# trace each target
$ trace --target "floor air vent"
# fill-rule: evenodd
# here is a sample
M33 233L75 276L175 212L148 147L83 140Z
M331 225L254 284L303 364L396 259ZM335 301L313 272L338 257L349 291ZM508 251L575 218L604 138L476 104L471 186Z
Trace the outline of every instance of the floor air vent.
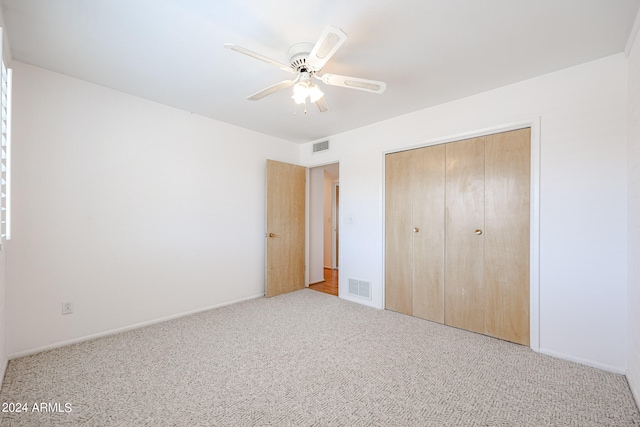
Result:
M329 140L325 140L325 141L318 142L313 144L313 153L321 152L323 151L327 151L329 148Z
M349 294L352 295L371 300L371 284L370 282L349 278Z

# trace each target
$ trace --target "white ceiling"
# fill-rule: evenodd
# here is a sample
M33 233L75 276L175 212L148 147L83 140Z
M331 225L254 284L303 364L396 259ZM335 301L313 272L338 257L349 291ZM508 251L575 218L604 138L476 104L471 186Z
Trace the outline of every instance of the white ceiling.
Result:
M297 143L310 141L623 51L640 4L638 0L307 0L0 0L13 59ZM223 48L224 43L234 43L286 64L288 47L298 41L315 42L327 23L340 27L350 36L321 72L348 75L387 82L387 91L381 95L337 87L322 86L332 110L322 114L311 104L306 115L298 107L296 115L290 88L257 101L246 101L248 95L292 76L268 64Z

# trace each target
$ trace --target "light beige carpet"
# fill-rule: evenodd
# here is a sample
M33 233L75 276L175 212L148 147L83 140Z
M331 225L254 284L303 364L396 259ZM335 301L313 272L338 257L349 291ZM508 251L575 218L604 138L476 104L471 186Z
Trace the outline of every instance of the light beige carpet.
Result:
M2 403L23 402L29 406L26 413L0 413L0 426L15 426L344 426L640 426L640 415L623 376L534 353L529 348L399 314L368 308L307 289L275 298L253 300L156 325L11 361L0 394ZM46 408L62 412L33 412L32 404L52 403Z

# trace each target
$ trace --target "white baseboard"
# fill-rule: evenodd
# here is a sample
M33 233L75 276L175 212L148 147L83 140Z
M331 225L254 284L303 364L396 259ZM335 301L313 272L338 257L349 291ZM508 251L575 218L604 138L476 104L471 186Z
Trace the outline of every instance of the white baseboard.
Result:
M1 363L0 366L0 390L2 387L2 383L3 385L4 378L6 371L6 369L8 365L8 360L10 359L4 358Z
M234 300L205 307L164 317L123 327L114 329L69 340L58 342L37 348L19 352L9 355L8 360L15 359L62 347L69 345L87 341L128 331L179 318L222 307L258 298L264 297L264 293Z
M633 380L629 375L626 375L627 381L631 390L633 396L636 402L637 407L640 409L640 384L636 384Z
M378 306L373 302L370 300L352 296L349 294L343 295L339 294L339 298L346 301L352 302L357 304L362 305L376 309L383 309L383 307Z
M574 362L596 368L606 371L618 374L625 375L626 373L625 369L618 367L596 362L586 359L579 358L571 356L551 350L540 348L539 352L543 354Z

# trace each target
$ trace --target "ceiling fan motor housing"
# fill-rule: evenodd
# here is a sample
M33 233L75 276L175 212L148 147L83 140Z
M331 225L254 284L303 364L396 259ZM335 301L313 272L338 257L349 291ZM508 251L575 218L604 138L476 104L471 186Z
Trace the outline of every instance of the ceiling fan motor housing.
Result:
M304 71L312 73L317 70L310 70L307 66L306 62L308 57L314 46L314 43L304 42L300 42L291 46L288 51L288 55L290 66L295 70L299 72L304 72Z

